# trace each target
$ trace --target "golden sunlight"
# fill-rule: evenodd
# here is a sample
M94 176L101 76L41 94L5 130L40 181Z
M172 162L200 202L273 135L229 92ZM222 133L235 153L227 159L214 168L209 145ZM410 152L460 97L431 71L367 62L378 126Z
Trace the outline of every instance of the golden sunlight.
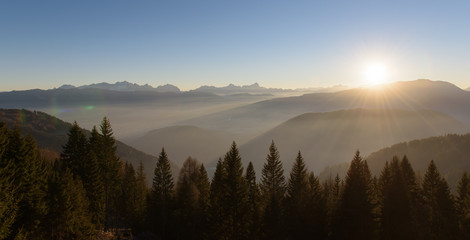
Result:
M383 84L387 82L388 74L387 68L385 65L378 63L373 63L366 65L364 69L364 84L368 86L375 86Z

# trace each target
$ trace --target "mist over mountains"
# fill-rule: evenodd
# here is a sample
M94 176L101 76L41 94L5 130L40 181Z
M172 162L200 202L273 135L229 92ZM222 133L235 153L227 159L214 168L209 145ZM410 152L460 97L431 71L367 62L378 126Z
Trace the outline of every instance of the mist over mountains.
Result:
M470 126L470 109L467 105L470 101L470 92L465 91L447 82L424 80L398 82L383 86L379 89L369 88L360 88L330 93L315 93L298 96L271 99L208 115L184 121L180 124L194 125L209 129L230 131L240 133L263 132L292 117L308 112L326 112L344 109L364 108L373 109L393 109L416 110L428 109L447 114Z
M296 154L300 149L310 169L318 173L326 167L349 161L357 148L366 155L385 147L401 142L453 133L464 134L469 132L470 122L470 93L447 82L423 80L397 82L375 88L360 88L329 92L319 92L303 94L302 90L291 90L264 88L258 85L215 87L205 86L189 91L182 91L171 85L153 87L125 82L110 84L103 83L77 87L67 86L49 90L35 90L4 92L0 93L0 108L21 108L42 111L69 122L76 121L87 130L101 121L102 116L108 116L118 139L147 154L155 156L165 146L171 161L181 164L189 155L210 167L228 150L231 142L235 140L240 147L240 153L245 163L252 160L257 170L261 168L272 140L278 145L285 169L290 169Z
M260 170L264 164L269 145L273 139L279 150L285 168L290 169L296 157L298 151L301 151L307 166L312 170L318 173L328 166L339 163L350 161L355 151L360 150L365 157L372 152L396 143L410 140L442 135L449 133L466 133L470 130L460 122L449 116L434 111L426 110L414 111L400 110L352 109L321 113L306 113L289 120L244 144L239 148L245 164L252 160L256 170Z
M458 134L449 134L442 136L438 136L397 143L379 150L365 156L372 174L379 176L387 161L390 162L394 156L402 158L406 155L419 177L423 176L430 160L434 160L435 164L439 167L441 173L447 180L452 189L456 190L456 184L464 171L470 171L470 134L456 135ZM345 176L350 163L346 162L328 167L320 173L320 178L325 179L336 176L337 173L341 177Z

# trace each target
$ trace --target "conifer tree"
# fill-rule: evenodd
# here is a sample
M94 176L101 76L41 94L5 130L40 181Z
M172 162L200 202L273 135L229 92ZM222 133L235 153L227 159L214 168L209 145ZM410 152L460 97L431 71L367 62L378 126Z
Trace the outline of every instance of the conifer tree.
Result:
M176 225L186 230L184 231L178 231L177 236L181 239L198 238L197 227L197 222L199 219L199 197L200 193L198 187L198 181L200 170L199 163L194 159L189 156L182 166L176 188L176 205L174 213L177 220Z
M457 218L455 210L455 206L447 182L441 176L433 160L431 161L425 174L423 182L423 194L428 214L427 222L431 232L431 239L459 239L459 235Z
M359 151L356 151L355 155L351 163L346 177L345 184L341 200L340 215L333 234L335 239L359 239L363 240L372 239L376 239L376 227L374 222L373 209L374 207L371 202L371 181L370 172L366 163L360 155Z
M224 211L224 195L226 190L225 187L225 182L227 175L224 162L219 157L216 167L211 183L210 190L210 198L209 221L210 230L209 233L209 239L228 239L227 233L225 230L229 223L226 217L227 212Z
M206 169L203 164L201 164L196 184L197 188L199 192L198 203L198 207L196 225L196 237L200 239L207 239L207 232L209 229L209 225L208 227L209 222L210 194L210 184Z
M249 162L247 167L245 176L248 186L248 198L250 219L251 225L249 228L249 239L256 239L259 237L260 225L260 205L259 207L260 195L259 188L256 179L256 174L252 162Z
M146 176L144 172L144 167L142 161L141 161L139 165L139 167L136 173L136 185L135 206L135 210L134 210L137 218L133 229L135 232L139 232L143 230L147 209L147 201L148 189L146 180Z
M46 233L46 239L58 240L61 239L92 239L96 238L93 225L88 210L88 201L85 190L79 178L75 178L70 170L60 161L56 161L54 164L53 171L50 176L48 189L49 189L47 198L50 209L46 217L46 225L45 229Z
M137 184L136 173L133 165L126 162L124 165L122 180L121 185L122 190L120 206L120 214L122 217L122 221L128 226L134 228L136 227L135 223L139 220L139 216L136 215L137 201L136 203L137 188Z
M67 143L64 145L63 150L60 157L61 159L72 172L73 174L82 178L86 173L84 168L84 164L89 157L88 150L88 144L87 139L83 131L79 126L77 122L75 121L72 126L69 130Z
M300 203L300 197L305 194L307 185L307 177L308 175L303 158L300 151L299 151L291 171L290 173L290 177L288 181L287 190L287 201L291 201L295 203Z
M458 183L457 190L457 204L456 204L458 212L459 222L459 226L462 233L462 237L465 239L470 239L470 176L465 171Z
M342 193L343 186L343 182L339 176L339 174L336 174L335 178L330 180L323 185L325 185L324 190L325 195L326 193L326 199L327 219L327 228L328 236L331 237L334 229L334 224L338 222L340 205L340 201Z
M303 236L299 236L299 238L304 239L308 239L312 238L319 239L326 239L328 234L327 229L327 215L325 194L317 177L314 176L313 172L309 172L307 179L307 184L306 197L305 212L303 213L306 225L305 229L300 230L298 231L303 231Z
M97 157L103 182L105 205L105 230L114 225L117 220L117 215L118 209L117 209L120 192L120 181L121 175L120 175L122 164L116 153L115 139L114 138L112 129L108 118L104 117L100 126L100 130L99 134L95 128L93 129L90 141L93 154Z
M8 146L8 135L7 131L6 124L0 122L0 190L0 239L6 239L10 234L12 226L15 221L17 213L18 208L17 201L15 198L16 194L16 189L13 182L14 172L14 167L13 162L8 159L4 156Z
M99 229L103 226L105 219L105 194L104 185L102 177L98 160L94 153L89 151L88 157L85 160L84 165L83 163L84 174L82 177L83 186L84 186L89 203L89 210L91 214L93 224Z
M308 197L307 195L308 191L308 175L306 167L300 151L299 151L291 171L289 181L288 179L286 202L286 221L288 237L291 239L305 239L307 236L306 230L310 227L306 214Z
M149 204L151 208L150 217L151 229L155 229L159 235L163 238L167 236L170 213L170 208L172 200L174 196L174 187L173 178L171 174L171 169L167 154L163 148L158 158L154 172L154 175L152 187L149 199L150 203Z
M406 184L409 195L409 198L411 209L410 229L411 228L416 230L409 233L410 236L414 237L416 239L427 239L429 238L428 234L429 230L426 225L427 213L421 187L417 183L416 175L406 155L405 154L400 163L400 165L404 180Z
M415 237L412 233L413 219L412 219L410 195L398 158L394 156L389 166L387 161L387 163L380 178L381 206L381 231L383 239L415 239Z
M8 135L8 144L3 155L4 162L13 168L7 171L14 174L11 181L15 187L14 197L18 204L18 209L15 221L11 229L11 236L17 238L21 237L33 239L40 238L40 221L47 212L47 206L45 200L46 191L45 166L39 154L39 150L33 138L29 135L23 138L18 127L16 127L12 130L7 131Z
M69 168L74 176L80 178L85 189L87 197L89 200L89 210L92 216L92 221L99 229L104 221L104 212L105 214L104 205L104 188L99 165L98 160L93 151L90 150L94 148L88 141L83 131L76 121L68 131L68 138L67 142L64 146L60 158L63 163Z
M283 228L284 224L282 222L282 202L283 204L286 185L282 163L279 158L279 153L276 146L273 140L269 148L269 153L266 158L266 162L262 171L262 177L260 186L262 198L264 202L262 233L264 239L276 239L283 238L285 232Z
M235 142L233 142L230 149L226 154L224 158L224 162L226 174L224 181L224 196L222 208L226 214L227 221L229 224L223 229L226 233L229 239L246 239L248 235L248 226L250 225L248 211L249 211L248 198L247 196L248 188L246 180L243 176L243 169L237 146Z

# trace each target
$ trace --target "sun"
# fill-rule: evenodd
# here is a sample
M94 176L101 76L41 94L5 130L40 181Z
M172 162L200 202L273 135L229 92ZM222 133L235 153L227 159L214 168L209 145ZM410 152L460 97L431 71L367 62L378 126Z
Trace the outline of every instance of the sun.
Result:
M379 63L369 63L371 64L367 64L364 68L364 84L367 86L374 86L381 85L387 82L388 76L388 71L387 67L383 64Z

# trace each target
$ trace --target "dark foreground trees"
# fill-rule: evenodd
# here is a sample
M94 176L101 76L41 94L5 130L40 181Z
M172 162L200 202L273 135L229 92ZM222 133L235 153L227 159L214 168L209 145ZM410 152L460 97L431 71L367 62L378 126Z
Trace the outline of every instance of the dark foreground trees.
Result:
M22 136L18 129L7 129L4 123L0 125L0 239L96 239L98 230L131 228L136 235L143 233L149 239L470 239L470 177L465 172L459 182L456 195L452 195L446 181L439 172L435 162L431 161L423 178L418 178L406 156L400 161L396 156L388 162L378 178L371 176L367 163L358 152L353 157L346 177L342 179L338 176L322 183L307 167L299 151L287 179L274 141L270 146L265 165L258 182L253 164L249 163L245 172L236 143L232 144L223 159L219 159L210 182L206 167L190 156L183 165L178 179L171 175L170 160L164 149L160 153L155 166L152 185L149 189L146 184L143 165L136 167L128 163L122 164L115 154L115 143L109 121L104 118L99 131L95 127L89 136L75 123L72 127L60 158L52 162L43 160L33 139L28 136Z

